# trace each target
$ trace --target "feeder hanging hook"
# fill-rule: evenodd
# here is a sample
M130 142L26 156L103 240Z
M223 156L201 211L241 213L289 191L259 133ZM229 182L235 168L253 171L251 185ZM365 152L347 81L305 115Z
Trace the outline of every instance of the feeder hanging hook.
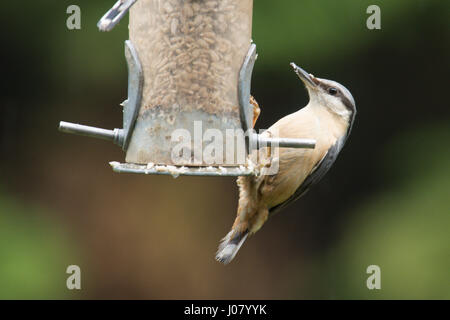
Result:
M100 31L109 31L113 29L115 25L119 22L137 0L118 0L115 4L99 21L97 25Z

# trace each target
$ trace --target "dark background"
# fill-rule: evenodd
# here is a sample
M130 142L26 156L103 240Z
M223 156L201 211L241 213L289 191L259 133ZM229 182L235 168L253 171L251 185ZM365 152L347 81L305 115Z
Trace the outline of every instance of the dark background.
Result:
M122 43L128 38L127 17L110 33L99 33L95 23L113 5L113 1L40 1L10 1L0 9L2 86L0 108L0 298L213 298L263 299L344 298L450 298L449 274L450 266L450 111L449 107L450 2L442 0L351 1L317 0L254 1L253 36L259 55L253 74L252 92L263 109L256 128L264 128L307 103L307 94L288 64L293 61L318 77L336 80L349 88L356 100L358 113L352 134L340 157L324 180L299 201L272 219L244 245L234 262L225 267L213 260L218 242L228 231L234 218L237 202L237 189L233 178L144 176L112 173L108 161L124 161L124 154L118 147L104 141L63 134L56 130L60 120L108 128L120 127L122 122L120 103L125 99L127 91L127 72ZM82 272L82 291L66 290L66 267L72 264L80 265ZM82 29L71 31L66 28L66 7L71 4L80 5ZM366 267L373 264L381 266L381 290L368 291ZM381 7L381 30L368 30L366 8L373 3Z

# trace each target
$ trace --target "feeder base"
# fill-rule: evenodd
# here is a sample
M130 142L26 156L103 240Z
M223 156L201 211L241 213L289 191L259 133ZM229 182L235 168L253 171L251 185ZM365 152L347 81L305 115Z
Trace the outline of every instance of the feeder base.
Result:
M164 165L157 165L151 164L145 165L128 163L110 162L110 164L114 172L121 173L135 173L142 174L165 175L171 175L175 178L181 175L192 176L234 176L232 177L241 176L253 176L257 175L254 166L246 166L220 167L195 167Z

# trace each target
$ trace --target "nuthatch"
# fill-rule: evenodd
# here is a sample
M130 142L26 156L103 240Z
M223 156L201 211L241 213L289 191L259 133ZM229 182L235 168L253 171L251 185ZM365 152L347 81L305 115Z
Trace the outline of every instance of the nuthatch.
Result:
M350 92L342 85L334 81L316 78L291 62L294 70L304 84L308 92L310 100L307 106L279 120L262 134L272 135L276 133L279 137L294 138L308 138L316 140L316 145L314 149L279 148L279 168L277 174L254 176L241 176L236 180L239 187L239 202L236 219L231 230L222 240L215 259L225 264L232 260L248 236L258 231L270 216L282 209L305 194L313 184L317 183L323 177L333 164L349 136L356 113L356 108L354 100ZM264 153L261 149L260 154Z

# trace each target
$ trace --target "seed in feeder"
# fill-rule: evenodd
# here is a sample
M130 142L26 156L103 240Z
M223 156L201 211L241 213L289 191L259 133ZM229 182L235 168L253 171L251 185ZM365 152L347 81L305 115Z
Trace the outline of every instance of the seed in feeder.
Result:
M192 9L195 11L198 11L200 8L200 4L196 2L195 1L192 5Z
M168 1L165 1L163 9L164 9L165 13L171 13L173 11L173 7L171 5Z
M162 98L161 103L162 105L166 105L170 103L172 98L170 96L166 95Z
M196 27L197 26L202 22L203 18L203 16L202 15L198 15L194 18L193 23Z
M203 62L205 61L195 61L194 60L193 65L200 68L208 69L209 65L210 64Z
M192 51L192 56L195 58L199 56L201 52L201 49L196 49Z
M200 34L200 36L205 37L213 38L213 40L216 36L217 35L213 32L204 32Z
M225 0L188 1L170 0L158 2L160 14L150 14L149 23L157 28L152 30L148 37L154 40L145 45L144 51L152 51L156 53L149 62L153 74L149 76L149 85L143 88L149 91L143 95L149 97L145 103L146 109L159 105L164 109L176 103L182 106L180 111L191 110L199 108L211 113L228 112L236 109L238 101L229 101L235 95L236 57L236 45L242 46L241 40L235 40L249 31L238 31L242 22L235 1ZM235 24L229 22L234 20Z
M174 36L176 34L179 22L178 19L172 19L171 26L171 32Z
M203 37L204 40L210 44L210 45L215 43L215 40L210 38L205 37L204 39Z
M165 57L155 65L155 68L158 69L160 68L168 62L168 58L166 57Z
M192 7L187 3L185 3L183 7L183 14L187 16L188 17L192 17L194 13Z
M168 63L161 68L160 71L163 72L171 68L175 68L176 67L176 63L177 62L173 61L169 63Z
M207 3L206 1L206 6L210 8L216 8L218 6L218 2L216 1L208 1Z
M198 39L197 42L201 47L205 48L209 48L209 44L203 39Z

